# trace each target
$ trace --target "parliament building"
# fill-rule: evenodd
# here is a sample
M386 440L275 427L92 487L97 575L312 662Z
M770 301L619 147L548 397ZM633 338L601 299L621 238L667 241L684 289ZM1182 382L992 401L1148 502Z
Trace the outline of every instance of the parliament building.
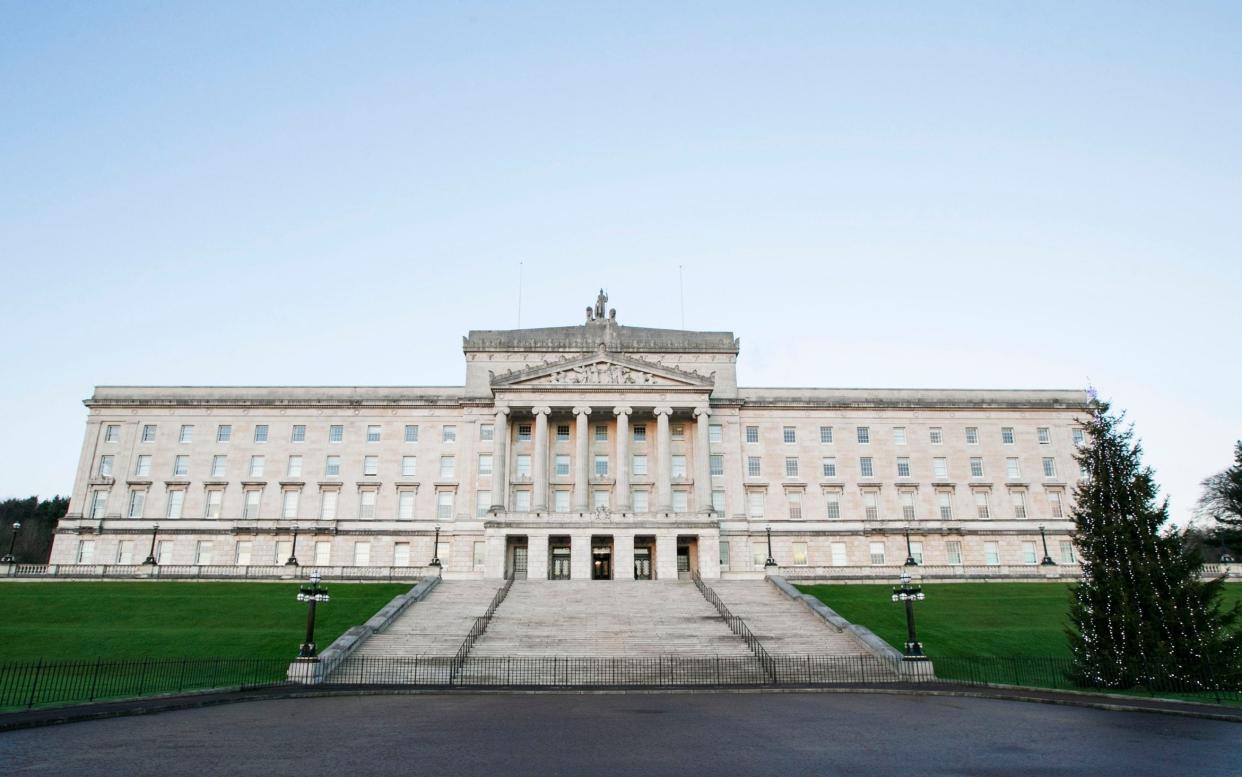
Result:
M740 345L734 334L622 326L602 293L579 326L472 331L463 339L465 385L446 387L97 387L92 397L69 513L57 529L51 563L139 565L150 555L159 565L278 566L295 557L303 567L425 567L437 558L446 578L650 579L744 577L762 574L770 558L780 567L899 567L909 555L923 565L969 568L1075 563L1068 516L1080 471L1074 457L1089 399L1085 391L738 387L735 374Z

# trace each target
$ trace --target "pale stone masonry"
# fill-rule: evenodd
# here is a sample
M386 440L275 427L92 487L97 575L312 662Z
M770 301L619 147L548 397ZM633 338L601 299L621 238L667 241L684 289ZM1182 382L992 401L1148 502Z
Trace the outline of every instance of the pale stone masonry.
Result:
M154 546L160 564L281 565L293 554L304 566L422 566L438 555L446 577L673 579L697 570L704 578L752 576L764 568L770 526L774 559L783 567L894 565L906 559L905 529L924 564L978 566L1038 564L1044 554L1038 527L1046 524L1049 555L1060 565L1074 562L1067 517L1079 472L1073 453L1089 397L1081 391L928 390L737 387L738 340L730 333L624 327L605 311L603 294L581 326L470 332L462 341L467 371L463 387L98 387L86 403L89 414L69 515L60 525L51 557L54 563L140 564ZM441 546L431 548L437 525Z

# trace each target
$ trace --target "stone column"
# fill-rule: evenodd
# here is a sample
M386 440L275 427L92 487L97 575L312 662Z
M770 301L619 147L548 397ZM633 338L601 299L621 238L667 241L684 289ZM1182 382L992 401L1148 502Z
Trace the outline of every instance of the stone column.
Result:
M709 461L709 429L710 411L706 408L695 408L694 413L696 420L694 457L695 461L695 490L696 508L699 513L706 514L711 514L712 510L711 499L711 479Z
M548 417L551 411L550 407L536 407L531 409L535 419L534 442L534 459L532 469L532 512L548 512L548 501L547 497L548 485L547 468L549 443L548 438Z
M634 580L634 537L632 533L614 533L613 540L613 580Z
M505 535L499 531L486 536L486 553L484 577L488 579L503 579L507 560L505 556L507 548Z
M617 418L616 445L616 473L614 503L614 510L626 514L632 510L630 487L630 469L629 441L630 437L629 416L632 411L630 407L620 406L612 409ZM631 566L628 579L632 578L632 561ZM631 540L630 554L632 558L632 538Z
M490 509L494 512L502 512L507 509L508 497L509 464L507 455L510 433L508 418L510 408L504 407L497 407L495 411L493 442L492 504Z
M671 445L669 419L672 409L668 407L658 407L653 410L657 421L657 447L655 480L657 498L655 512L671 512L672 508L671 499Z
M577 580L582 579L587 580L591 579L592 560L591 551L591 533L574 532L571 536L571 579Z
M677 580L676 541L676 534L672 532L660 532L656 534L655 563L655 579L662 580Z
M720 537L716 531L709 532L701 532L698 536L698 546L699 576L705 579L711 578L716 579L721 577L719 552L720 548Z
M575 476L573 488L573 508L575 512L584 513L589 511L589 504L588 500L590 472L589 439L589 416L592 409L588 406L573 407L576 422L575 437Z
M549 536L547 532L527 532L527 538L528 542L527 555L528 570L527 575L527 580L547 580L549 576Z

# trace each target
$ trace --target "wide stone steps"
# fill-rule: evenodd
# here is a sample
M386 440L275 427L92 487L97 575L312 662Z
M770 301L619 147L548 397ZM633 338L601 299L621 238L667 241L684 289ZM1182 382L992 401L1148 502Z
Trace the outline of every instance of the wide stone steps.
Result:
M360 647L356 654L362 656L454 656L477 619L484 614L502 583L498 581L441 581L425 599L410 606L383 632L372 636Z
M809 610L804 604L788 597L768 581L714 580L708 583L733 614L741 617L769 653L775 655L871 655L864 646L847 632L841 632Z

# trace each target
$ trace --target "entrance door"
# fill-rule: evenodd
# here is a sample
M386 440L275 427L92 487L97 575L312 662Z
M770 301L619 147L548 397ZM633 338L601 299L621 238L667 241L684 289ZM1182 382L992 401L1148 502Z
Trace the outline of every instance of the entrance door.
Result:
M679 580L683 580L690 579L690 550L688 546L680 544L677 548L677 571Z
M611 546L597 546L592 548L592 580L608 580L612 579L612 553Z
M634 551L634 576L636 580L652 580L652 574L651 551L649 547L636 547Z
M513 575L515 579L523 580L527 579L527 561L528 557L527 553L528 549L527 546L515 546L513 549Z
M571 555L570 548L566 546L556 546L551 549L550 563L551 567L550 579L555 580L569 580L571 576Z

